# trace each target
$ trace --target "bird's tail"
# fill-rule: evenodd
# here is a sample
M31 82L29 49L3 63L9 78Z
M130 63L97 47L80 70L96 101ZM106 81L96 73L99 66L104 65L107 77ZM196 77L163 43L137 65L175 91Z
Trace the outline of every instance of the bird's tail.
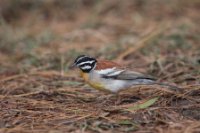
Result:
M157 82L155 79L149 78L145 78L147 77L143 78L139 77L141 78L136 79L133 81L133 85L156 85L163 86L172 91L179 92L183 92L183 89L178 87L177 86L166 83Z

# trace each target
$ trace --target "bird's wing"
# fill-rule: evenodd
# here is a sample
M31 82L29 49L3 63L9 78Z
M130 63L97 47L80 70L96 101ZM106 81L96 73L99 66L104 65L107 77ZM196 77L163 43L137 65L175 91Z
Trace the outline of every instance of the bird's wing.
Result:
M99 72L101 73L98 73L102 75L102 78L112 79L125 80L132 80L141 79L156 80L156 79L151 76L142 74L142 73L131 71L120 69L113 68L111 69L107 69Z
M118 76L117 74L115 78L117 79L126 80L128 80L141 79L156 80L154 77L140 73L139 72L131 71L126 70L126 71L121 72Z
M98 60L96 68L95 68L102 77L102 78L113 79L123 80L127 80L142 79L154 80L156 79L148 75L145 75L141 73L133 71L130 71L118 64L114 62L105 60Z

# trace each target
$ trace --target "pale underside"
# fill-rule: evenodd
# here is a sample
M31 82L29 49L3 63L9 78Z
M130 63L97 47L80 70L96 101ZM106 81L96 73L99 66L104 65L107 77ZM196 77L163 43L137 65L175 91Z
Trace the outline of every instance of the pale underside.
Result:
M88 82L91 86L96 87L97 87L97 89L110 91L115 93L124 89L127 89L135 85L145 85L154 83L156 81L152 77L136 72L120 69L112 68L108 68L110 69L98 70L94 70L89 73L89 78Z

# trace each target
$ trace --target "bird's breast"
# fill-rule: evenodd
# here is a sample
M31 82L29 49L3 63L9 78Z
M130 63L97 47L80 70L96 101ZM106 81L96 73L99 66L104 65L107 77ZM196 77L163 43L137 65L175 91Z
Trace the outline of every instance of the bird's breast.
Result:
M81 74L80 74L82 78L83 78L85 82L95 89L106 92L112 92L108 89L104 87L106 86L103 86L106 84L102 83L102 82L99 77L100 76L96 75L93 73L88 74L88 73L81 72Z

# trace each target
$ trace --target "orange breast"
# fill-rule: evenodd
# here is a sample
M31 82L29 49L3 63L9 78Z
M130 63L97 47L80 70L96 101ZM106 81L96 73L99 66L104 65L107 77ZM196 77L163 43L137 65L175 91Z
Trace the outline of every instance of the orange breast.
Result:
M87 83L89 80L89 74L85 73L81 71L80 70L80 75Z
M95 89L102 91L112 93L110 91L103 87L105 86L99 82L98 84L98 82L94 82L89 79L89 74L87 73L85 73L81 71L80 76L81 74L81 76L85 81L85 82Z

